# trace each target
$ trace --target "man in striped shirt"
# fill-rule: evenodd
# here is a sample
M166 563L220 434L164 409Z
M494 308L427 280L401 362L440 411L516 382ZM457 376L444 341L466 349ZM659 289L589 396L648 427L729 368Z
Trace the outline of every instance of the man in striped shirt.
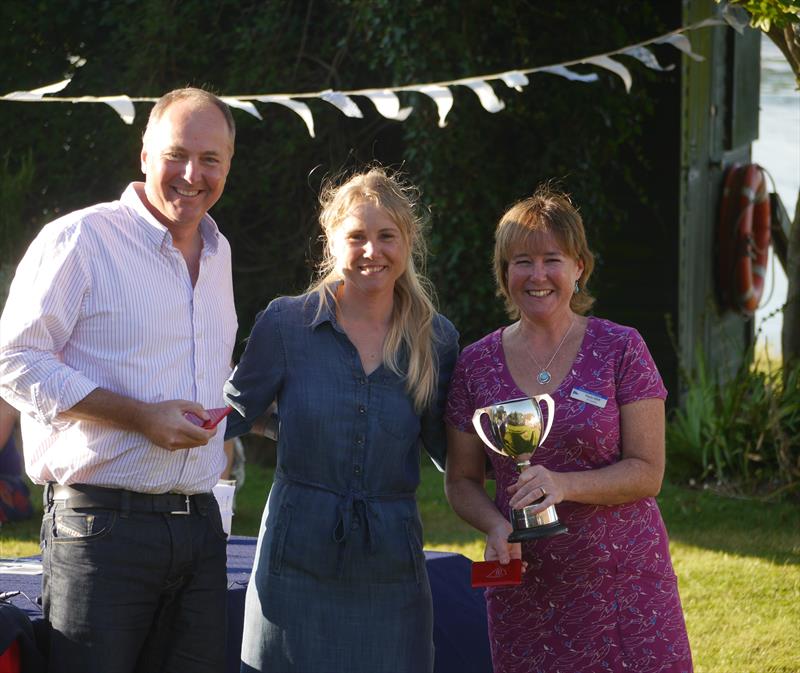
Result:
M228 376L237 327L233 298L229 244L207 212L223 192L234 149L235 127L229 107L208 92L188 87L165 94L153 108L143 139L141 166L146 181L131 183L118 200L71 213L43 227L18 267L0 322L0 395L21 411L26 470L34 482L45 485L43 607L52 629L49 671L222 671L225 647L226 547L218 508L211 491L226 463L223 448L224 425L210 431L187 421L187 411L208 420L205 409L223 406L222 387Z

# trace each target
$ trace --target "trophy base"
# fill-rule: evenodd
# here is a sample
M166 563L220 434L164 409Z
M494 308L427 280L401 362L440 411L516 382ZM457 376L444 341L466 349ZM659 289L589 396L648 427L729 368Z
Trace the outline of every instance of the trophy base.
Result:
M568 527L559 522L555 522L530 528L519 529L512 532L507 539L508 542L513 543L554 536L568 531Z

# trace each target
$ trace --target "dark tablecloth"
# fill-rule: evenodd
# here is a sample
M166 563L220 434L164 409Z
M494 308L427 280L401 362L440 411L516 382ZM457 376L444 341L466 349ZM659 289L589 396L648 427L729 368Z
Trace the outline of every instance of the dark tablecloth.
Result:
M485 604L482 591L470 588L470 560L459 554L425 551L426 563L432 589L434 610L435 673L491 673L492 669L488 643ZM228 628L226 658L227 673L236 673L239 669L239 656L243 623L245 592L252 568L256 542L255 538L235 536L229 540L227 569L228 577ZM46 630L38 600L41 592L41 575L8 575L0 574L0 593L18 591L22 593L7 600L22 610L33 623L38 638L46 643Z

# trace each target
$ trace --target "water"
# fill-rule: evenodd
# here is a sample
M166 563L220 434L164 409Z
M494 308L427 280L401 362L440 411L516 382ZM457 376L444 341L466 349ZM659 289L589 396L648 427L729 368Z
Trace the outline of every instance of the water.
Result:
M752 145L752 159L768 171L776 185L769 189L778 193L790 218L794 215L800 184L800 97L791 69L784 56L769 38L762 34L759 139ZM767 316L785 303L787 294L787 279L782 267L771 251L762 306L756 313L756 326L762 329L758 343L767 348L771 356L779 356L783 316L781 311L767 320Z

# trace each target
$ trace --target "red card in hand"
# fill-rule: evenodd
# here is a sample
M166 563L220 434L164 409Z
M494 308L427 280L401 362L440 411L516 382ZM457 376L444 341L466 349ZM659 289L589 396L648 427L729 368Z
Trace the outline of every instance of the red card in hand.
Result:
M184 414L187 419L188 420L196 425L208 430L215 428L222 419L232 411L232 406L228 406L220 408L208 409L206 410L210 417L209 421L205 421L190 411Z
M472 588L481 587L506 586L519 585L522 580L522 563L521 559L511 559L507 565L502 565L497 561L474 562L472 565L471 580Z

